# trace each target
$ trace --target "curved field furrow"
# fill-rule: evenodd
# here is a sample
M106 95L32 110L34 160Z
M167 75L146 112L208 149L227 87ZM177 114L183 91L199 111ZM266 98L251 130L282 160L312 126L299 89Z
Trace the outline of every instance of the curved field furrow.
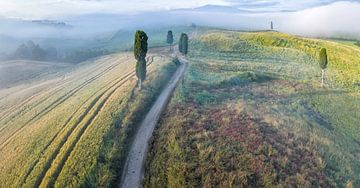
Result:
M76 113L78 113L88 101L98 93L96 92L83 102L71 115L65 122L61 127L51 139L45 146L40 153L40 154L39 158L34 161L30 167L26 172L20 183L20 186L21 188L26 181L28 177L31 173L36 165L37 165L41 158L45 153L45 152L51 144L52 144L62 131L70 122L74 117ZM105 88L107 86L103 87L98 91L98 92ZM65 138L64 140L66 140ZM107 85L108 87L108 84Z
M61 104L76 93L87 85L91 83L103 75L107 72L116 67L119 64L116 64L109 67L97 75L87 80L78 86L74 88L53 102L33 117L27 121L14 132L7 138L5 140L1 145L0 148L0 150L4 148L11 140L13 138L20 132L30 123L38 119L42 116L44 115L55 108L57 106ZM5 128L3 127L0 131L1 131ZM7 123L9 122L8 120Z
M37 104L30 108L29 107L28 111L32 110L32 109L37 107L38 106L43 102L50 98L51 96L57 92L62 89L62 86L67 84L73 81L74 80L70 79L65 82L60 83L60 84L53 88L48 91L47 90L48 95L40 101L36 103ZM95 70L91 72L86 72L84 73L84 77L90 74L90 75L98 70ZM102 75L108 71L109 70L105 70L99 73L99 74L95 76L96 77L100 75ZM22 112L19 112L7 119L11 119L13 118L20 114ZM14 107L12 108L16 109L16 107L19 107L23 105L25 103L21 103L18 105L14 105ZM2 117L0 120L1 121L6 118L6 116L2 116ZM8 121L4 123L4 125L8 123L10 121ZM37 93L42 93L42 90L41 90ZM30 98L34 97L32 96L28 97ZM9 110L10 113L13 111ZM31 99L30 100L26 100L26 101L30 101ZM106 69L110 68L112 67L109 67ZM89 79L95 78L93 77ZM86 82L89 80L85 81Z
M73 81L74 80L70 78L65 81L59 83L59 81L55 82L56 86L51 88L51 89L46 91L45 94L43 92L46 88L39 90L35 93L19 103L20 104L14 105L10 108L8 110L4 111L0 118L0 122L6 120L4 119L8 119L8 121L2 124L4 125L8 123L11 119L17 116L21 113L21 107L24 107L24 105L30 102L34 102L32 99L37 96L42 94L46 96L38 102L35 103L37 104L27 109L29 110L26 111L30 111L38 106L42 103L47 100L54 94L61 90L63 86ZM98 67L93 67L92 70L88 70L91 72L85 72L80 75L79 76L83 78L88 77L86 76L91 75L94 73L98 71ZM98 73L102 75L108 71L106 70L102 71L104 72ZM18 112L16 113L15 114L17 108ZM105 61L106 64L109 61ZM8 117L12 114L14 114L10 117Z
M16 136L18 132L19 132L28 124L38 119L43 115L44 115L65 101L77 92L88 84L92 82L101 76L103 74L98 74L100 75L95 76L84 82L78 86L74 88L59 98L54 101L49 105L42 110L33 117L27 121L17 130L6 139L0 147L0 150L7 145L7 144L11 139L12 138ZM7 126L4 126L0 131L1 131ZM5 123L6 125L10 120ZM112 66L113 69L116 66ZM101 72L103 73L107 72L105 71ZM51 97L51 94L50 96L47 97ZM108 68L107 71L109 70Z
M24 90L28 90L29 88L25 87L27 88L18 88L17 90L9 92L8 94L4 94L4 95L0 97L0 101L4 100L5 99L11 95L12 95L24 92ZM111 56L109 57L105 57L101 59L95 60L96 62L100 60L102 61L96 66L99 66L100 64L104 64L108 61L111 60L112 57ZM38 85L42 85L45 84L41 82L41 83L31 87L32 88L40 86ZM93 72L92 70L91 73L94 73L96 72L96 68ZM87 64L89 62L83 62L85 63L81 63L83 64ZM85 76L87 74L85 73L89 73L91 72L84 72ZM92 69L95 67L91 67Z
M41 153L41 155L43 155L47 149L61 132L68 124L74 117L75 114L80 111L84 105L88 102L99 92L114 82L114 80L104 86L95 93L92 95L81 104L72 114L67 120L61 127L61 128L48 143L44 148ZM88 113L88 112L92 109L88 107L82 114L76 122L75 124L68 132L65 136L60 143L60 147L56 149L50 158L50 162L46 162L46 164L49 164L44 168L49 168L52 160L53 160L60 150L72 132L81 121ZM30 174L39 161L40 160L36 160L31 166L23 178L22 184L24 184L25 183L27 178ZM120 78L123 79L127 77L128 77L130 73ZM92 107L94 105L93 102L89 105ZM46 172L42 172L41 174L47 172L45 171ZM41 175L44 176L45 174Z
M84 112L66 134L59 145L51 155L46 164L44 168L39 175L35 183L35 188L41 185L45 175L47 174L53 163L60 153L61 150L70 136L74 131L77 126L81 123L91 110L95 108L95 106L104 95L109 92L105 97L99 104L91 116L84 125L79 131L74 140L64 154L52 175L51 181L47 182L49 186L53 184L57 178L60 173L67 159L85 131L87 127L91 124L99 112L103 108L105 104L115 91L135 75L135 71L131 71L131 72L122 77L114 83L93 100ZM151 61L148 64L148 66L152 64L153 60L153 57L151 57ZM147 59L150 60L150 58Z

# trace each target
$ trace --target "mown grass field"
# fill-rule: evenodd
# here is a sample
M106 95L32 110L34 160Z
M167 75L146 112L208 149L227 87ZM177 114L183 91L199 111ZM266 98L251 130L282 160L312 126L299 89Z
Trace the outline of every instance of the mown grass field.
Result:
M168 52L168 48L151 49L147 57L148 67L147 79L141 92L136 88L135 61L132 53L119 53L102 57L76 65L67 65L66 70L47 75L46 80L36 78L32 83L17 84L12 87L0 89L0 187L116 187L120 178L122 165L133 132L146 111L176 69Z
M144 187L356 187L360 187L360 128L359 124L360 114L360 48L349 44L323 40L297 37L275 32L243 32L216 30L209 30L191 41L188 70L182 82L178 87L154 135L148 157ZM327 48L329 56L329 66L326 72L326 88L320 88L320 79L321 71L317 62L318 53L322 47Z

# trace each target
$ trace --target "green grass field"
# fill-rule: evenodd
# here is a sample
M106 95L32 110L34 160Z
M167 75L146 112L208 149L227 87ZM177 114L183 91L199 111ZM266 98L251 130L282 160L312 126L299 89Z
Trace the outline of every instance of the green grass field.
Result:
M122 165L132 134L143 115L176 69L175 65L171 61L167 47L157 49L151 49L147 59L148 65L148 76L141 93L136 86L137 80L135 76L135 61L132 53L119 53L103 57L76 65L68 65L65 71L60 70L57 74L49 75L45 81L41 79L7 88L1 89L0 108L0 187L100 187L108 187L117 186L121 172ZM43 68L39 68L40 73ZM17 74L26 73L26 71Z
M360 128L359 124L360 114L360 48L349 44L323 40L297 37L276 32L243 32L216 30L209 30L191 41L189 58L190 64L184 79L177 89L155 132L148 157L144 187L299 187L360 187ZM326 88L320 88L321 70L317 62L319 50L323 47L327 48L329 56L329 66L326 72Z

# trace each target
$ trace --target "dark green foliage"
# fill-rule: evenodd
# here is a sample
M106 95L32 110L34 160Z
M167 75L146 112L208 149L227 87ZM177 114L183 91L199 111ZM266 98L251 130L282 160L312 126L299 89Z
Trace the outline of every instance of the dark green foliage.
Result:
M177 58L179 57L175 57L172 61L175 65L179 66L181 63L179 59Z
M146 60L145 60L148 48L148 39L147 34L143 31L139 31L138 29L135 34L134 50L134 54L135 58L137 61L136 67L136 71L137 79L138 77L140 84L139 82L140 89L142 86L142 80L143 82L146 78Z
M183 44L183 39L185 34L183 33L182 33L179 40L179 45L178 49L179 47L179 52L181 52L182 54Z
M321 69L325 69L327 68L328 60L327 56L327 52L325 48L322 48L320 52L320 59L319 64Z
M358 41L354 44L360 47L360 41Z
M268 75L254 72L248 71L247 71L231 77L220 82L218 86L220 88L232 87L236 86L240 86L251 83L260 83L274 80L275 78L272 77Z
M34 43L33 41L29 41L25 44L20 45L16 51L15 50L14 57L16 59L25 59L34 60L38 60L40 61L45 60L46 55L46 51L39 46L39 45Z
M147 53L148 47L148 42L147 44L148 38L147 34L143 31L138 30L135 34L134 51L134 55L136 60L138 61L142 59L145 59Z
M36 44L32 41L27 42L27 43L20 45L13 55L10 59L24 59L42 61L57 61L73 63L78 63L100 56L107 55L111 53L112 52L107 50L96 48L92 49L88 49L74 50L61 56L59 56L57 48L51 47L45 49L41 48L39 44Z
M185 56L188 52L188 37L185 33L183 40L183 48L182 52Z
M167 43L171 45L172 43L173 45L173 34L171 30L169 30L167 36Z
M182 54L186 55L188 52L188 38L187 34L183 33L182 33L180 38L179 45L179 50Z
M144 59L140 59L142 60L137 61L136 66L136 74L139 80L140 79L142 81L146 79L146 71L147 73L146 66L146 60Z

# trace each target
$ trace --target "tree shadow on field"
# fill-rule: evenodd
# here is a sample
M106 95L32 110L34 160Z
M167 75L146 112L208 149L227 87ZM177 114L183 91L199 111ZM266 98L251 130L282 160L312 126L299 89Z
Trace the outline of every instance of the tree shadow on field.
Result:
M323 127L330 131L334 131L335 129L330 120L323 115L318 111L310 104L308 100L304 100L307 98L319 96L339 96L343 95L348 94L348 92L343 90L331 90L321 89L323 90L303 91L295 92L286 96L286 97L282 102L283 106L290 105L294 102L298 105L296 109L291 109L293 110L288 109L286 113L288 116L292 116L292 114L297 114L302 117L304 121L306 121L312 128L314 123Z
M190 94L188 102L193 102L199 105L214 105L223 103L232 100L254 98L254 95L248 88L254 87L254 85L267 83L278 79L275 77L260 73L247 71L225 79L219 82L211 83L207 83L195 81L191 81L189 84Z

